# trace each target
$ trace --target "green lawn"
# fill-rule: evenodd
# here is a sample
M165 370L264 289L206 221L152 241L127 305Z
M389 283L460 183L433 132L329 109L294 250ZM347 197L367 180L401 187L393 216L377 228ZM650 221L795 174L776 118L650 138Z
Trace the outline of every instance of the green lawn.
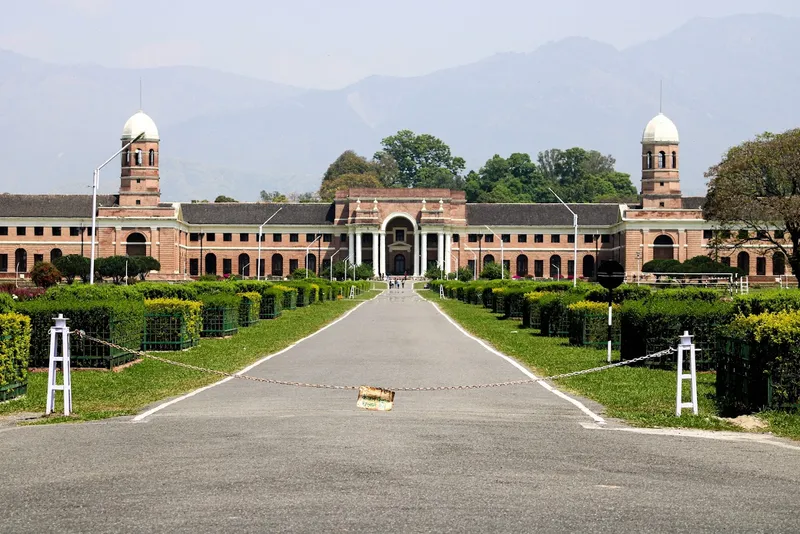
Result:
M638 367L625 366L608 370L556 381L560 389L591 399L603 405L607 416L622 419L633 425L651 427L681 427L724 430L739 430L740 428L718 417L714 400L716 376L712 373L698 373L698 391L699 415L695 416L685 410L681 417L675 417L676 372ZM523 330L518 319L507 320L485 308L450 299L441 299L433 291L419 291L422 296L432 301L470 333L488 342L498 350L519 360L539 376L546 376L606 365L606 350L570 346L567 339L538 336L538 330ZM800 414L764 413L761 418L771 424L769 430L778 435L800 439ZM688 380L683 391L688 395ZM620 357L615 352L614 362Z
M50 417L39 421L48 422L91 420L138 413L145 407L160 400L182 394L219 380L220 376L185 369L152 360L146 359L119 372L89 370L72 372L72 387L74 415L68 418ZM285 312L277 319L260 321L251 327L240 329L238 334L226 339L203 339L198 347L183 352L158 352L159 356L177 361L228 372L235 372L265 356L280 350L318 330L357 305L361 301L373 298L380 291L370 291L363 293L359 299L330 301ZM29 374L27 396L0 405L0 416L22 412L45 413L47 372ZM63 409L59 392L56 414Z

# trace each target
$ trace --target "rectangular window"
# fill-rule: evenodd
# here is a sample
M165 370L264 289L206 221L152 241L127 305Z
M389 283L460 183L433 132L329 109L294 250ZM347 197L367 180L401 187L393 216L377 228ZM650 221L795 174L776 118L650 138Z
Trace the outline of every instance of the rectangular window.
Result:
M749 236L749 232L746 230L739 230L737 233L737 238L740 239L747 239Z
M207 233L205 237L206 237L206 241L210 242L214 242L216 238L216 237L215 233Z
M8 234L8 227L0 227L0 236L7 236Z
M785 235L785 232L782 230L775 230L774 233L774 238L777 239L783 239Z
M307 243L310 243L316 240L316 234L311 233L307 233L305 238Z
M551 243L560 243L560 234L552 234L551 237Z
M8 272L8 254L0 254L0 272Z
M273 242L282 242L282 234L278 233L273 233ZM290 237L293 236L295 237L290 241L296 242L297 240L297 234L290 234ZM263 240L263 234L262 236L262 242Z
M537 277L543 277L544 275L544 260L534 260L534 276Z
M228 258L224 258L223 261L223 275L230 275L232 272L232 259Z
M610 235L608 234L603 234L600 239L601 243L610 243Z
M527 235L525 234L520 234L516 237L518 237L518 243L526 243L527 241Z
M504 269L508 272L510 272L510 260L503 260L503 265Z
M493 243L494 241L494 235L490 234L488 234L484 236L484 241L488 243Z
M543 234L534 234L534 243L542 243L544 242L544 238Z
M332 240L332 234L323 234L323 242L328 243L330 243Z
M92 227L87 227L86 230L86 234L91 237L93 234L93 232Z
M574 260L568 260L567 264L568 268L568 276L574 276L575 273L574 269L575 265Z
M730 266L731 264L731 258L729 257L724 257L720 258L721 263L726 266Z
M570 243L575 243L575 235L573 234L568 234L567 237L567 242Z
M42 227L34 227L34 235L37 236L43 236L44 234L44 228Z
M190 232L189 237L190 242L195 242L199 241L199 233L191 233Z
M475 273L476 263L477 262L473 259L469 259L471 260L468 260L468 267L473 274Z
M584 243L593 243L594 241L594 236L590 234L585 234L584 237Z
M25 236L26 234L26 228L24 227L17 227L16 230L16 235L19 236Z
M427 234L427 246L430 247L437 247L438 245L438 235L436 234ZM371 244L371 235L369 235L369 240Z
M299 261L296 259L290 259L289 262L289 272L290 274L297 270L299 265Z
M76 237L80 235L80 229L77 227L70 227L70 236L75 237Z
M299 242L299 234L295 233L290 233L289 238L290 236L290 242Z
M764 257L757 257L756 260L756 274L760 276L762 276L766 275L766 258Z
M226 242L232 242L232 234L230 233L223 233L223 241Z
M764 230L759 230L757 233L757 235L758 239L765 240L768 238L768 232Z
M44 255L42 254L34 254L34 265L36 265L38 263L42 263L44 260Z
M510 243L511 239L511 238L510 234L501 234L501 238L502 242L506 243Z
M478 242L478 234L468 234L468 242L473 243L474 243Z
M191 258L189 261L189 272L190 276L198 276L199 274L199 259L195 258Z
M343 233L341 234L340 235L340 243L347 243L348 239L347 238L347 234Z
M248 242L249 240L249 234L247 233L240 233L239 236L240 242Z
M707 239L712 239L713 235L713 231L711 230L703 230L703 239L709 240Z
M52 236L58 237L62 235L62 231L61 227L52 227L51 232L52 230Z
M266 260L267 259L263 258L261 260L257 262L258 268L258 272L262 277L266 275L265 264L266 266ZM280 264L281 271L282 273L282 264ZM274 272L273 275L275 274Z
M721 232L721 236L726 239L728 239L731 237L731 233L730 230L722 230Z
M452 237L452 242L455 243L459 243L460 238L459 234L453 234Z
M396 229L395 232L395 242L404 242L405 240L405 230L403 229Z

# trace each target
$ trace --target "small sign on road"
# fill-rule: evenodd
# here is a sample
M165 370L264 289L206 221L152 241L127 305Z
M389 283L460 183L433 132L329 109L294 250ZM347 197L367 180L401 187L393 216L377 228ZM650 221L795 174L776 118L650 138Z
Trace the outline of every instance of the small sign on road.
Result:
M380 388L365 386L360 386L358 396L357 407L368 410L385 411L389 411L392 409L395 392L393 391Z

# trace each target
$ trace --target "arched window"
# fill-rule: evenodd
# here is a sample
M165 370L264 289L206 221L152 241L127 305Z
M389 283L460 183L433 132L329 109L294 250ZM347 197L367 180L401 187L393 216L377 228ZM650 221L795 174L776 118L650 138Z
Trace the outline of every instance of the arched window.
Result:
M674 259L674 241L669 235L659 235L654 241L653 259Z
M148 165L152 167L155 166L155 150L150 148L149 152Z
M485 256L484 257L483 262L484 268L487 264L491 263L495 263L494 255L488 254Z
M590 278L595 276L595 260L594 256L590 255L583 256L583 266L582 264L583 277Z
M750 257L747 252L741 251L737 256L737 267L746 275L750 275Z
M658 165L658 169L662 169L666 168L666 154L663 150L659 152Z
M127 149L123 151L122 156L122 166L125 167L129 166L129 163L130 151Z
M147 256L146 244L146 240L145 236L138 232L134 232L127 237L126 244L126 254L129 256Z
M523 255L518 255L516 261L516 275L520 277L524 277L524 276L528 275L528 260L527 256Z
M272 276L282 277L284 272L284 261L282 255L277 253L272 255L271 262L271 272Z
M142 166L143 164L143 153L141 149L136 149L135 154L135 162L137 166Z
M207 253L205 259L205 274L217 274L217 259L216 255L212 253Z
M61 249L56 248L51 250L50 255L50 261L51 263L55 261L57 259L63 256Z
M772 271L773 275L780 276L785 275L785 258L784 254L780 252L773 253L772 264Z
M306 263L306 269L312 272L316 273L317 267L317 259L315 254L311 253L310 252L307 256Z
M250 276L250 259L248 254L243 253L238 256L238 274L241 276Z
M20 248L15 251L15 273L23 273L27 272L27 253L25 249Z
M645 165L646 169L652 169L653 167L652 154L651 150L646 153L645 161Z
M396 254L394 260L394 274L399 275L405 274L406 269L405 265L406 263L404 254Z
M676 151L673 151L671 155L672 157L672 165L671 165L673 169L677 169L677 155Z
M557 255L550 256L549 267L550 278L560 278L562 275L561 271L562 263L561 256Z

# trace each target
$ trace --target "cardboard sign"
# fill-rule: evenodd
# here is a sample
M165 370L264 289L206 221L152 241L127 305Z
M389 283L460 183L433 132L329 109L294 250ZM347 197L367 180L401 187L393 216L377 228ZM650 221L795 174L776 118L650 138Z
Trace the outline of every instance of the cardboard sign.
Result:
M368 410L389 411L392 409L395 392L379 388L366 386L360 386L358 396L357 407Z

